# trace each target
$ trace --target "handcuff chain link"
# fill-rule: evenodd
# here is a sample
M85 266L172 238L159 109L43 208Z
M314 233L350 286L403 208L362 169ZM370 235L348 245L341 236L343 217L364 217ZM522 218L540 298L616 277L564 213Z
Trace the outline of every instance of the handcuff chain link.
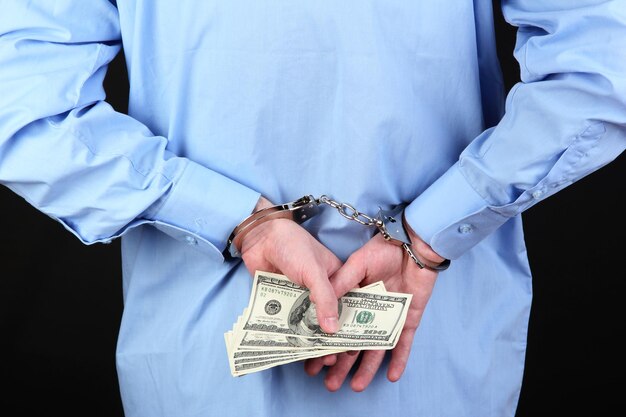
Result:
M353 205L338 202L329 198L325 195L322 195L317 201L320 203L326 204L337 210L341 216L349 220L354 221L364 226L369 227L373 226L379 228L384 224L381 219L371 217L359 211Z
M318 204L322 203L330 206L338 211L340 215L349 220L351 220L367 227L377 227L383 234L386 240L389 240L389 235L385 229L383 220L379 214L379 218L374 218L358 211L355 207L349 204L335 201L323 194L319 199L316 200ZM407 243L403 242L401 246L415 264L422 270L426 265L420 260L417 257Z

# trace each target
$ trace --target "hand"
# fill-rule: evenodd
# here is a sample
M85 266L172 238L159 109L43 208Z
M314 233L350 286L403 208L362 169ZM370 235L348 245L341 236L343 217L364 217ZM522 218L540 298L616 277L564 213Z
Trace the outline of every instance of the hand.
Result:
M406 367L415 333L433 289L438 273L428 268L420 269L401 247L395 246L384 240L381 234L377 234L364 246L352 254L344 265L330 278L338 298L353 288L382 280L388 291L408 293L413 295L403 330L396 346L391 353L392 357L387 372L387 378L393 382L399 380ZM328 390L335 391L340 388L358 357L358 352L341 353L335 358L316 358L305 361L305 371L312 376L317 375L326 364L335 363L329 368L325 378L325 384ZM351 388L355 391L360 392L367 388L383 361L386 350L363 351L360 364L351 381ZM412 249L419 254L427 264L433 266L445 260L438 255L407 226L412 243Z
M284 274L292 281L309 289L311 294L310 299L316 306L318 319L321 327L326 333L335 333L338 329L338 300L328 278L339 269L342 263L335 255L312 236L301 226L290 220L277 218L261 224L253 229L242 238L240 251L244 262L249 272L254 275L257 270ZM254 211L273 205L266 199L261 197ZM327 364L334 363L334 359L325 359Z

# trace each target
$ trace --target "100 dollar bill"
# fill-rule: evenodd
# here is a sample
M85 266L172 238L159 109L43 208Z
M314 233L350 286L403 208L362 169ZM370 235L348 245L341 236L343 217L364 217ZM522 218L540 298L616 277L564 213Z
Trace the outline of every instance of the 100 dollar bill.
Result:
M263 272L256 274L249 304L241 323L240 332L236 345L241 345L242 338L251 332L287 336L294 346L302 346L303 341L317 339L315 345L336 348L344 345L365 347L361 342L378 342L374 345L388 345L393 342L403 326L411 300L411 295L401 293L354 290L347 293L338 301L339 317L339 330L332 334L325 333L319 326L315 306L310 300L309 290L294 283L281 275Z

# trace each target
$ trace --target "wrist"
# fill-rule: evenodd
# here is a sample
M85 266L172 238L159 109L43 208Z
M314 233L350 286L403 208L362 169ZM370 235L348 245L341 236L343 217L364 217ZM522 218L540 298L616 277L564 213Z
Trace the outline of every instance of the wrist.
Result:
M424 262L427 267L434 268L443 266L444 263L449 263L449 260L441 256L433 250L431 246L418 236L416 232L412 228L406 221L403 215L402 217L402 221L411 242L411 247L414 253Z
M234 228L228 240L224 254L225 257L241 257L241 251L243 239L254 229L268 221L278 219L286 219L291 220L299 224L307 220L316 215L319 211L318 202L311 196L305 196L295 201L286 204L274 205L268 200L265 197L261 196L252 214L251 214Z
M243 247L243 242L245 237L253 234L254 229L261 229L261 227L242 228L245 224L249 220L259 213L263 212L263 210L273 206L272 202L263 196L261 194L253 210L248 217L241 222L233 231L227 245L227 250L232 257L236 257L241 256L241 251Z
M263 235L265 230L269 225L269 223L265 223L253 228L246 233L242 233L236 240L234 236L229 241L229 245L233 245L230 251L231 256L241 256L245 247L245 242L256 241L259 234ZM270 200L261 195L258 200L254 208L250 214L252 216L260 212L264 209L271 207L274 205ZM237 231L237 228L233 229Z

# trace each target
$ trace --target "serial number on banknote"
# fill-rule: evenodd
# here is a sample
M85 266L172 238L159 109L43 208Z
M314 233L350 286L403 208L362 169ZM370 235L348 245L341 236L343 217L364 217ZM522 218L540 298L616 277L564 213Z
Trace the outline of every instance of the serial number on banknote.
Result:
M379 327L377 324L357 324L347 323L343 323L342 328L347 329L353 328L358 329L375 329Z
M278 295L291 298L297 298L298 294L291 292L293 291L288 291L280 289L269 287L267 287L259 290L259 297L264 298L262 297L267 297L267 294Z

